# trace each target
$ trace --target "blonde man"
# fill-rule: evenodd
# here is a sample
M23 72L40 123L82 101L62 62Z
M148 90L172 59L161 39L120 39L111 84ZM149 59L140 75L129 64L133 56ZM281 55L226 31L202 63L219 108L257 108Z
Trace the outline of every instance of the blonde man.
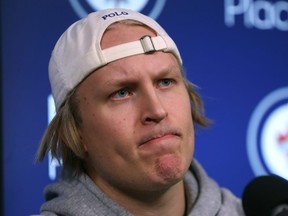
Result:
M208 122L203 113L203 108L201 99L183 73L181 56L174 42L160 25L150 18L136 12L124 9L111 9L96 12L70 26L59 39L52 54L49 66L49 75L57 112L55 117L46 130L38 151L38 159L42 160L50 149L52 156L63 161L63 174L60 181L47 187L45 191L46 202L40 207L42 215L158 215L172 216L193 215L205 216L244 215L240 200L227 190L221 188L209 178L199 164L193 159L194 145L194 125L206 126Z

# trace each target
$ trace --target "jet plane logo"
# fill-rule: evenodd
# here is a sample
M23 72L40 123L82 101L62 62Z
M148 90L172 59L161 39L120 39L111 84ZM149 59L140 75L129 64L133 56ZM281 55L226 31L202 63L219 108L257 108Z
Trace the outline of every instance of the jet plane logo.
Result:
M166 1L167 0L112 0L69 0L70 4L75 12L78 16L80 18L86 17L91 12L105 9L114 8L123 8L130 9L132 10L141 12L155 19L159 18L158 17L161 13L165 5Z
M279 134L277 138L278 146L280 151L284 153L285 156L287 161L288 161L288 126L287 129L285 133L284 134L280 133Z

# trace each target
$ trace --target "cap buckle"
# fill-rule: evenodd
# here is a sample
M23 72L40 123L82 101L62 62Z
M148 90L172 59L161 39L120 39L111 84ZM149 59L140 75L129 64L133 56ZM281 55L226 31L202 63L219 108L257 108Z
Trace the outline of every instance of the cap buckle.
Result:
M145 55L146 54L151 54L155 52L156 50L153 42L150 35L146 35L142 37L141 36L140 41Z

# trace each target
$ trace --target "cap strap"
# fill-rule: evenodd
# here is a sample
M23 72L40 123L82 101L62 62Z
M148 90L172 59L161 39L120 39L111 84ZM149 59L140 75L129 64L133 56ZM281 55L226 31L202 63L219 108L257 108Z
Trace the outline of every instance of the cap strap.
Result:
M104 64L126 57L139 54L147 54L152 53L156 51L163 50L167 48L167 46L163 38L160 36L152 37L147 35L143 37L136 41L131 42L118 45L102 50L102 52L104 59Z

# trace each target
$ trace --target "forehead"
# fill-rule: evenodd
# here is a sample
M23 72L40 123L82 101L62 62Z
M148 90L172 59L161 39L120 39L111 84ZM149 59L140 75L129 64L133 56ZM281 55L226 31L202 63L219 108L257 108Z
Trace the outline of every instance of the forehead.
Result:
M143 54L132 56L117 60L106 65L98 69L93 72L87 77L78 85L78 89L82 89L82 93L87 90L93 92L94 95L103 93L106 90L118 86L119 88L123 87L122 85L130 83L138 84L143 83L141 84L152 82L164 78L184 78L181 67L177 59L174 55L170 53L166 53L159 51L152 54L147 55ZM96 88L98 90L95 92Z

